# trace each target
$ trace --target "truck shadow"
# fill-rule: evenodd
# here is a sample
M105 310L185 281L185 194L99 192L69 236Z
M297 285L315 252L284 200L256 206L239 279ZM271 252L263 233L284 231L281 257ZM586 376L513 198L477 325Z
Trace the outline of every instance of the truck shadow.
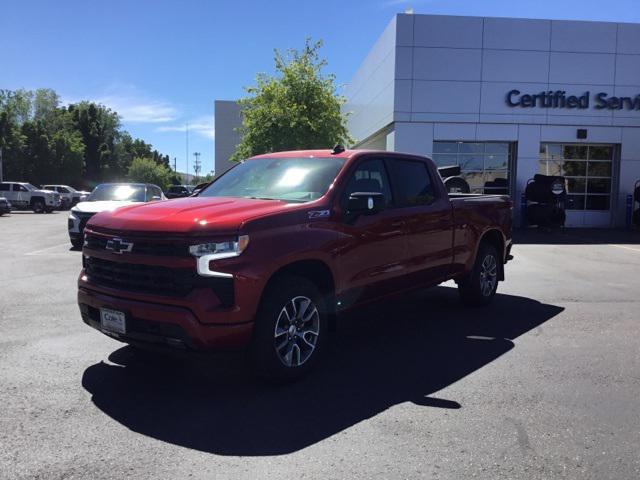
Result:
M101 362L86 369L81 382L99 409L131 430L164 441L190 448L222 455L258 456L287 454L304 448L338 433L397 404L409 401L422 406L455 409L463 407L453 399L438 398L431 395L472 373L514 348L514 339L559 314L563 308L516 296L498 294L491 306L479 309L462 308L454 288L438 287L421 293L369 307L352 314L341 322L338 334L329 342L324 363L307 378L293 385L275 387L258 384L235 362L225 365L209 358L141 355L126 346L110 354L111 364Z

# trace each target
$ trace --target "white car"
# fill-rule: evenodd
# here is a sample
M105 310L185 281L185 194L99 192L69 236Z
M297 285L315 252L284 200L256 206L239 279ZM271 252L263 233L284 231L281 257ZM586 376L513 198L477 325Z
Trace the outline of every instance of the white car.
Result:
M50 213L55 209L59 208L61 204L60 194L50 190L39 189L29 183L23 182L2 182L0 185L0 195L6 198L12 205L13 209L28 210L32 210L36 213Z
M98 212L111 211L117 208L139 202L145 202L163 200L167 199L160 188L154 184L134 183L106 183L97 185L85 201L80 202L72 208L68 220L68 230L71 243L76 248L81 248L84 242L84 228L89 219Z
M59 193L61 197L62 209L69 209L90 195L90 192L86 191L79 191L70 186L66 185L44 185L43 189L54 191Z

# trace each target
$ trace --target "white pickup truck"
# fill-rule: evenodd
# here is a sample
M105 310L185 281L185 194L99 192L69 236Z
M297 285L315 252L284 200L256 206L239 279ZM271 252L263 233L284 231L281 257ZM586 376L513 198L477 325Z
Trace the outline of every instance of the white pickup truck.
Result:
M0 185L0 196L6 197L14 209L27 210L32 210L36 213L50 213L54 210L60 208L61 204L60 194L50 190L43 190L25 182L2 182Z
M70 186L66 185L43 185L43 189L48 190L54 191L59 193L61 197L62 206L60 207L64 210L67 210L74 206L81 201L85 200L89 196L91 192L85 191L79 191Z

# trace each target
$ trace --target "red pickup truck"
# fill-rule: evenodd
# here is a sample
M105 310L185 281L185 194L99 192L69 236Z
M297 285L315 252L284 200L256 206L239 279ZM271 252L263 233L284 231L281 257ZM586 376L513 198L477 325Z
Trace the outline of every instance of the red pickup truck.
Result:
M327 338L327 331L341 311L389 295L454 279L464 302L478 306L491 301L510 255L512 204L507 196L447 194L435 164L426 157L389 152L334 149L275 153L248 158L224 174L194 197L128 206L95 215L86 226L82 270L78 284L78 302L84 322L110 336L135 346L155 345L196 350L246 348L253 367L266 378L278 381L293 379L307 372L317 362Z

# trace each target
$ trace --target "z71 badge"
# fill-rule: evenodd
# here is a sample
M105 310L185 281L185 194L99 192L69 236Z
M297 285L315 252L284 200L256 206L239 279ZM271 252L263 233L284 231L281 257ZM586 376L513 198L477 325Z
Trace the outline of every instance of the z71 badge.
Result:
M308 219L326 218L330 216L330 210L319 210L315 211L309 211L308 214Z

